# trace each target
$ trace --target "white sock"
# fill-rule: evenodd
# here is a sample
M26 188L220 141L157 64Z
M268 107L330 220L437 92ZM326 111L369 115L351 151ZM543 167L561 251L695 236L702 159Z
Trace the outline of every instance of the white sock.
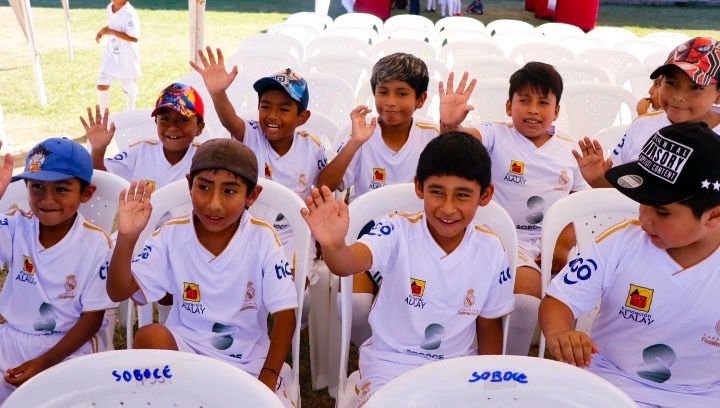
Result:
M515 308L510 317L506 354L527 356L538 319L538 311L540 303L540 299L526 294L515 294Z
M372 334L368 321L369 314L374 297L374 295L369 293L352 293L352 310L351 339L352 343L358 346L362 345ZM341 295L339 292L336 299L338 312L341 313Z
M98 100L98 104L100 107L100 112L104 112L107 107L108 109L110 102L110 91L108 90L97 90L96 88L96 92Z
M129 110L134 110L136 105L136 96L137 98L136 92L125 92L126 105L126 109Z
M158 322L164 324L166 321L172 307L172 305L165 305L157 304L158 312Z

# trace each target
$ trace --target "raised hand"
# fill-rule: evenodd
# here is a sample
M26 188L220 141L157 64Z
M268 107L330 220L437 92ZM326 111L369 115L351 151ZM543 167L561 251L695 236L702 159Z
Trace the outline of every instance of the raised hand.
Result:
M581 152L573 149L572 153L578 163L580 171L583 177L591 186L595 186L603 180L605 172L612 168L612 159L604 159L603 149L598 140L592 140L587 136L577 142Z
M89 106L87 109L87 122L81 115L80 120L85 130L86 136L93 150L100 150L104 153L107 147L112 140L116 129L114 122L108 128L109 109L105 109L104 113L101 113L99 105L95 105L95 116L93 116L92 110Z
M351 139L361 144L365 143L372 135L375 130L377 123L377 118L373 117L369 125L366 123L366 115L373 111L368 107L364 105L360 105L353 109L350 114L352 123L352 130Z
M152 190L151 185L144 180L132 181L128 190L122 190L119 196L118 225L118 234L133 237L138 237L149 221L152 211L152 206L150 202Z
M217 59L210 46L206 47L207 55L206 57L202 50L198 50L198 55L201 61L202 67L190 60L190 65L201 75L208 91L211 94L219 92L224 92L234 80L238 73L237 65L228 73L225 67L223 52L218 48L216 49L217 55Z
M13 163L12 156L8 153L6 153L0 165L0 199L3 196L7 188L11 181L13 168ZM0 141L0 151L2 148L2 141Z
M317 241L323 246L343 245L349 226L349 217L348 206L341 197L336 201L334 195L327 186L322 186L321 189L313 188L310 195L305 200L308 209L301 209L301 214L305 220Z
M440 118L441 126L454 128L459 126L464 121L468 113L475 108L467 103L477 82L477 79L472 79L468 85L468 72L464 72L456 89L453 89L454 83L454 72L450 72L447 81L447 90L442 81L439 84L440 106Z

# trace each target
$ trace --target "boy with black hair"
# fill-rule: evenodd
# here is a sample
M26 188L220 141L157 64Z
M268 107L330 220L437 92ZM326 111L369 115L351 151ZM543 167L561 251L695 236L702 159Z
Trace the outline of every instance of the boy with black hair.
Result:
M496 188L495 201L506 209L516 224L519 244L515 284L515 311L510 321L507 354L527 355L537 324L537 312L540 302L541 290L540 258L542 221L546 210L556 201L573 192L588 188L571 153L576 142L558 134L553 125L559 113L563 84L560 74L550 65L539 62L529 62L511 76L506 111L513 123L484 123L466 130L481 141L489 151L493 167L493 183ZM441 128L450 129L458 128L472 107L466 104L475 86L475 79L467 85L468 75L464 74L456 90L453 89L453 72L448 78L447 93L440 84L441 101L440 106ZM574 230L569 226L562 234L553 257L553 271L561 269L566 262L569 250L574 244Z
M420 155L415 178L416 195L423 200L424 211L412 214L396 212L377 222L372 230L350 246L344 242L349 223L348 208L343 199L336 200L328 187L315 188L306 200L307 208L302 214L322 248L325 261L332 272L340 276L348 276L369 270L378 271L383 279L369 319L373 334L360 349L360 370L361 378L356 406L362 405L387 382L409 370L436 360L475 354L501 354L503 334L501 318L513 310L512 279L504 279L508 265L501 242L493 232L473 222L478 207L490 203L494 189L490 181L490 159L483 145L468 134L455 132L439 136L429 143Z
M165 325L155 324L142 327L135 336L135 347L177 350L210 356L232 364L255 376L277 394L286 404L290 403L280 373L289 350L296 322L297 294L279 238L271 225L254 218L244 211L259 197L262 188L257 185L257 163L254 153L240 142L232 139L211 139L200 146L193 159L188 180L193 210L191 215L168 221L147 241L142 252L132 261L132 252L141 231L145 228L151 214L150 191L142 181L131 183L130 190L121 192L117 241L110 265L107 287L110 298L122 300L132 297L137 303L156 302L168 293L176 298ZM267 312L272 314L274 322L271 337L267 335Z
M78 210L81 204L90 201L96 188L91 182L93 172L91 156L81 145L64 138L50 138L35 146L27 155L24 173L12 177L12 181L25 180L31 213L16 209L0 216L0 267L7 275L0 296L0 313L8 322L0 326L0 369L4 378L0 383L0 405L13 390L37 374L67 359L97 352L99 341L96 335L102 325L105 310L116 306L109 298L104 288L111 245L110 237L100 228L87 222ZM0 198L11 180L12 161L8 154L0 171Z
M607 181L622 193L640 204L639 219L618 224L597 236L594 243L571 261L551 283L540 307L540 323L550 350L559 360L588 369L616 385L643 407L716 407L720 401L720 326L718 322L720 279L720 167L712 165L720 154L720 137L702 123L682 123L665 127L654 133L641 149L638 160L615 167L606 173ZM600 310L592 325L592 339L585 333L574 330L574 319L592 310L599 301Z

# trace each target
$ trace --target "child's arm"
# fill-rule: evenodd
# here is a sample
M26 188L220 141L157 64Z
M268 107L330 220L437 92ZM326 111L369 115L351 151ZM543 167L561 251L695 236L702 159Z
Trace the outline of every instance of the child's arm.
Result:
M0 167L0 198L2 198L7 188L11 181L13 168L13 162L12 157L10 153L6 153L3 162L2 167ZM0 141L0 150L2 147L2 141Z
M488 319L478 316L476 319L476 335L479 355L500 355L503 351L503 333L502 318L496 318Z
M372 111L368 106L361 105L351 111L352 131L350 140L345 144L340 152L326 166L319 174L317 182L318 186L326 186L333 192L342 181L343 177L356 153L365 142L370 139L377 125L377 119L373 117L369 125L366 123L366 115Z
M580 367L586 367L590 365L592 353L599 351L597 347L586 333L574 330L575 318L572 311L567 305L551 296L545 296L541 302L539 312L539 320L540 326L547 340L548 347L553 355L561 361Z
M580 152L574 149L572 153L578 163L580 171L583 177L592 188L612 187L609 182L605 179L604 175L606 171L612 168L612 159L604 159L603 149L598 140L592 140L587 136L578 141Z
M468 133L481 140L481 134L477 129L460 127L467 115L474 107L467 104L469 98L473 91L477 81L475 78L467 85L468 75L467 71L464 73L456 90L453 90L454 80L454 72L450 72L447 82L447 91L442 81L439 84L440 106L440 124L441 132L456 131L460 131Z
M152 190L147 183L142 181L132 181L129 190L122 190L119 197L118 224L118 232L117 239L110 263L107 281L107 291L110 299L116 302L124 300L128 298L140 288L131 273L131 264L134 248L141 233L148 223L152 210L150 201Z
M105 109L104 116L100 111L100 105L95 105L96 114L93 118L92 110L89 106L87 109L88 118L87 122L81 115L80 120L85 130L87 139L91 147L91 154L93 161L93 168L97 170L107 171L104 161L106 150L113 138L116 128L114 122L108 128L109 108Z
M273 313L273 326L270 338L270 344L265 363L259 375L258 379L271 389L274 392L276 388L278 376L281 370L286 357L291 348L293 336L296 324L295 309L287 309Z
M207 47L207 58L201 50L197 50L202 64L202 67L190 60L190 65L202 76L205 86L211 96L215 110L221 123L230 133L234 138L240 141L244 141L245 129L245 123L243 119L237 115L227 95L226 91L238 74L237 66L234 66L231 72L227 72L225 66L223 52L218 48L216 49L217 55L217 60L210 46Z
M366 245L358 243L349 246L344 242L349 226L349 216L348 207L342 199L335 201L332 191L326 186L322 186L320 190L313 188L310 196L306 198L307 209L302 209L301 213L312 233L321 246L324 259L330 271L339 276L347 276L367 270L372 266L372 254Z
M112 29L111 30L108 26L104 26L106 27L101 28L96 35L96 42L100 42L101 38L105 35L111 35L123 40L130 42L138 42L138 38L131 36L124 32Z
M83 312L78 320L72 328L62 337L58 343L45 353L33 359L26 361L17 367L8 369L4 375L5 381L10 384L15 386L19 386L37 374L61 362L70 355L76 351L93 337L101 327L104 316L104 310L99 311Z

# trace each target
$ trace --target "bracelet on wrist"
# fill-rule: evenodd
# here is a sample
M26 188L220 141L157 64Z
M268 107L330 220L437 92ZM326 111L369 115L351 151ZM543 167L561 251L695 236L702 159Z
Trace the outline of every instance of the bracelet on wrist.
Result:
M267 370L273 373L277 376L279 377L280 375L278 371L272 368L268 367L262 367L261 371L266 370Z

